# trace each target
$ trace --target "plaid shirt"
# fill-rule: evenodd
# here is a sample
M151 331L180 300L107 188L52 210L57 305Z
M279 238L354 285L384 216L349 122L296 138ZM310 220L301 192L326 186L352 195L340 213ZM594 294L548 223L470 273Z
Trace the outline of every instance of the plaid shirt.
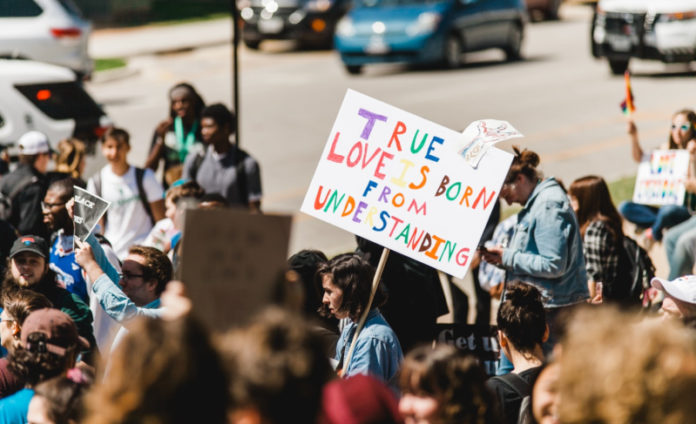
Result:
M614 237L612 235L607 224L603 221L599 220L594 220L586 229L583 242L583 249L588 277L591 281L600 282L607 284L613 283L617 276L618 271L619 255Z

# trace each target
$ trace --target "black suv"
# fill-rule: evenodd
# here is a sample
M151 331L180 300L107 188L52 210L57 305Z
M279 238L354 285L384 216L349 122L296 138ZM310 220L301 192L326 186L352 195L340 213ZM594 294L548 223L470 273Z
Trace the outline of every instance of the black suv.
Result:
M261 41L270 39L281 40L297 40L300 47L323 48L328 48L332 46L334 32L337 21L347 12L351 0L240 0L239 5L241 18L242 38L246 46L252 49L258 49Z

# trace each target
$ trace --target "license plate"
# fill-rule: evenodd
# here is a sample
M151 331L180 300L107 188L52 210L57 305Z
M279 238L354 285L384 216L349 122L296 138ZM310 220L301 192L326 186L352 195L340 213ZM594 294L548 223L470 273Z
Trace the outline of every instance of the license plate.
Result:
M614 51L626 52L631 49L631 40L629 37L619 36L611 36L608 41Z
M281 32L283 28L283 21L278 18L272 18L265 20L258 20L258 26L259 32L263 33L272 34L276 34Z
M380 38L376 38L371 40L365 48L365 52L369 54L376 55L385 54L389 52L389 46Z

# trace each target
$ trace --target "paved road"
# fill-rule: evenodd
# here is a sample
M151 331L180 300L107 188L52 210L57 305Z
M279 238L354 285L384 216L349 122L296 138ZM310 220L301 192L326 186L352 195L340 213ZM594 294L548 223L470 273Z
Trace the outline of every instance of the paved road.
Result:
M335 52L293 52L287 43L271 43L260 52L241 51L241 144L261 161L265 194L264 209L269 212L295 213L298 209L346 89L354 89L454 129L463 129L471 121L483 118L507 119L527 136L517 143L541 153L544 172L569 182L590 172L610 179L633 174L636 168L630 159L624 119L618 107L623 95L623 79L610 76L606 62L593 60L589 53L589 9L581 6L564 6L560 22L537 23L529 25L524 48L526 61L504 64L502 52L492 51L466 55L467 64L460 70L408 69L398 66L374 66L360 76L347 76ZM141 55L131 59L130 64L138 73L128 78L89 84L88 89L104 106L117 125L127 128L133 135L132 162L142 164L153 128L167 113L167 88L182 80L190 81L200 90L207 102L222 101L230 105L230 49L225 45L163 55ZM696 107L694 71L682 66L666 67L660 63L636 62L631 64L637 109L636 118L645 147L658 146L666 138L671 114L681 107ZM351 235L298 213L295 220L291 251L309 247L322 249L331 255L353 247ZM104 162L93 161L88 170L93 170Z

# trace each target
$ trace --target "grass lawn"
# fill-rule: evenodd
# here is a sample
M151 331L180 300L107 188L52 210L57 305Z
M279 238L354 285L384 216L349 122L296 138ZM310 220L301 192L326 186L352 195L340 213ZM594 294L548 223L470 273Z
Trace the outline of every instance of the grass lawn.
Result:
M127 64L126 60L121 58L106 58L102 59L95 59L95 72L118 68L125 67Z

